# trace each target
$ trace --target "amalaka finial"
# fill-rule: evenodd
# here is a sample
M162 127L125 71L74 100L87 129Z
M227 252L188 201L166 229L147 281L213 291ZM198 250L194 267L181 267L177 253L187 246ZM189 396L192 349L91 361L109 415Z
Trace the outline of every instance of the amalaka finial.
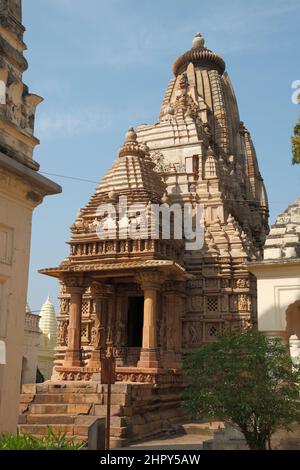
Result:
M125 136L125 142L133 142L137 141L137 135L133 127L129 128Z
M199 32L197 33L196 33L194 38L193 39L192 44L192 48L195 49L199 49L204 47L205 41L201 34Z
M125 139L124 143L119 152L119 157L128 156L135 156L133 155L145 157L145 151L142 145L139 144L137 140L137 135L133 127L130 127L125 135Z

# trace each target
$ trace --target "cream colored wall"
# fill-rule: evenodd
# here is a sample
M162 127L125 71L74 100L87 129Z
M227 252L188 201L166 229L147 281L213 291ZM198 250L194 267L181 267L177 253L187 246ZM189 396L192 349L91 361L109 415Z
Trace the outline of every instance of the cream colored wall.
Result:
M286 312L288 307L300 298L300 266L294 266L291 264L282 265L277 267L275 264L267 268L259 269L255 268L252 272L254 272L258 280L257 284L258 288L258 326L259 330L272 332L281 331L285 331L286 327Z
M0 175L0 293L0 339L6 342L6 365L0 365L0 432L15 432L18 418L18 408L21 374L24 339L25 310L27 291L32 215L35 204L26 197L31 188L9 173L1 170Z
M35 383L36 381L37 364L38 362L37 358L37 354L40 338L40 333L35 332L31 331L25 331L24 351L23 356L26 361L25 368L22 372L22 384Z

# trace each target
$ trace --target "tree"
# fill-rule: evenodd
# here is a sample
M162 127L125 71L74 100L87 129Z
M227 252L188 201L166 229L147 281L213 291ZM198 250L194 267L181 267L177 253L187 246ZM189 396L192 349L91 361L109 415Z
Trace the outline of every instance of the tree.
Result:
M297 123L294 128L294 135L291 139L292 143L292 152L293 156L292 161L293 164L299 164L300 162L300 117Z
M264 450L271 447L271 437L278 426L288 429L291 423L300 421L300 409L299 394L300 372L299 367L293 367L288 349L279 338L268 338L264 334L253 329L249 329L236 333L228 333L219 337L219 341L205 346L188 354L184 361L184 367L191 384L184 390L183 403L187 410L193 417L219 419L227 421L238 425L245 438L250 449L255 450Z

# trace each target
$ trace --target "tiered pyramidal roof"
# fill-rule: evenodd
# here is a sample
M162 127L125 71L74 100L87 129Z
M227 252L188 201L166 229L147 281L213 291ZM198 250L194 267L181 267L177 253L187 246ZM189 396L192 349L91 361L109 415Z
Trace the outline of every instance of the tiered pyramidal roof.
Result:
M277 217L276 221L272 226L266 241L264 252L264 260L274 260L278 259L279 261L300 258L300 198L299 198Z

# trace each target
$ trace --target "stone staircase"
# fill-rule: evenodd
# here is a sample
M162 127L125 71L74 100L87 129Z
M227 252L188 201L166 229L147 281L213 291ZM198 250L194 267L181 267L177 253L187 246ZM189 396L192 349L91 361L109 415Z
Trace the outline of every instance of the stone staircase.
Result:
M50 382L35 384L23 385L20 400L20 411L18 428L20 432L40 436L47 434L49 425L55 433L65 433L77 442L87 441L90 428L94 425L98 418L106 418L106 385L93 382ZM164 433L175 432L176 423L183 419L184 413L180 406L180 394L166 386L157 389L150 384L117 383L112 386L111 407L111 448L122 447L133 441Z
M66 433L67 436L74 438L75 442L87 441L89 430L98 418L104 418L106 415L106 396L104 386L100 384L79 382L59 383L46 382L42 384L37 384L23 385L20 400L20 411L18 428L20 432L37 436L41 436L47 434L49 425L55 433ZM120 412L122 404L126 402L126 394L112 392L112 412ZM112 445L118 444L115 434L119 437L122 433L122 427L120 430L121 418L113 417L111 423Z

